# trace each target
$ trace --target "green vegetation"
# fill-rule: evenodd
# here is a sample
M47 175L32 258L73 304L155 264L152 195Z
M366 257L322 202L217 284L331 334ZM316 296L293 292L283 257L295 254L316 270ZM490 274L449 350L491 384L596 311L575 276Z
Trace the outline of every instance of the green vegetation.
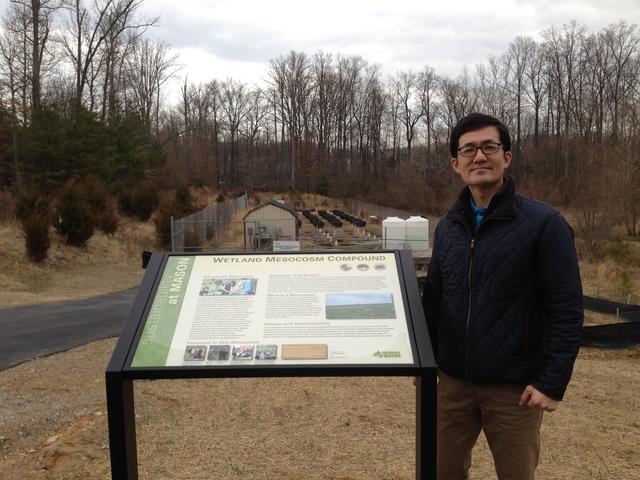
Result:
M326 319L392 319L396 318L394 305L390 303L386 304L381 304L376 304L341 305L326 306Z
M62 104L42 104L41 108L34 109L28 121L16 127L16 165L20 183L13 186L21 193L14 212L23 227L28 257L38 263L46 258L50 242L48 228L52 224L68 245L84 246L97 228L110 235L117 231L119 221L114 208L115 191L120 191L119 205L122 212L142 220L148 220L158 204L157 186L144 180L147 170L164 162L164 154L160 146L146 133L138 116L132 113L115 113L106 121L101 121L95 114L84 108Z
M82 184L75 182L69 182L60 192L57 206L54 212L54 226L59 234L65 238L65 244L76 246L84 246L91 236L92 236L97 225L97 219L95 213L90 207L88 203L87 192Z
M139 120L133 114L111 119L109 123L99 121L94 114L83 108L69 110L58 106L45 106L33 113L31 122L18 129L18 149L19 169L23 179L47 192L56 192L69 180L80 179L93 175L99 179L111 190L131 183L144 177L145 171L149 166L161 164L164 159L160 147L149 139L142 131Z

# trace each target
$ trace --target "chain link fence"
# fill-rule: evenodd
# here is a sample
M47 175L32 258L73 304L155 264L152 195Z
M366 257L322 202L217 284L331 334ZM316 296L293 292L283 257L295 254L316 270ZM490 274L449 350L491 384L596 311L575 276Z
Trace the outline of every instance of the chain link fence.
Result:
M217 203L186 217L179 219L171 218L171 252L188 252L199 251L202 245L208 242L218 243L220 235L225 231L232 222L232 218L235 214L248 208L248 196L246 191L242 196Z
M290 241L298 242L296 249L305 250L344 249L377 250L398 248L415 249L418 242L404 238L395 238L396 231L387 231L380 220L388 216L410 217L412 213L357 201L347 201L348 210L369 220L366 228L355 226L343 220L343 227L335 227L325 221L323 228L315 228L306 219L299 217L298 228L292 227L281 219L264 219L248 221L232 219L238 212L248 209L249 203L247 193L239 197L215 204L184 218L171 220L171 251L178 253L190 253L202 251L223 251L246 252L276 249L275 242ZM427 263L425 253L429 256L429 242L426 238L422 241L423 245L415 255L423 260L415 265L419 271L425 271ZM430 222L429 237L433 234L433 222ZM278 249L287 247L279 245Z

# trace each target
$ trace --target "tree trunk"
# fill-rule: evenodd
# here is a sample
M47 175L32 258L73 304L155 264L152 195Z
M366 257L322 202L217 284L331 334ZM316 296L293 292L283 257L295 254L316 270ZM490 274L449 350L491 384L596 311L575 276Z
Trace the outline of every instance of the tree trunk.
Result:
M40 73L41 61L40 54L39 31L40 21L39 23L40 11L40 0L31 0L32 16L32 30L33 34L32 45L32 106L34 110L38 110L40 108L41 98Z

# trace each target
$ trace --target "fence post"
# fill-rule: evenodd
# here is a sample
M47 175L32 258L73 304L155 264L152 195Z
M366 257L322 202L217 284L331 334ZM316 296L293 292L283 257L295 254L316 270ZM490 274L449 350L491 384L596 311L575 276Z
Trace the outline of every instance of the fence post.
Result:
M174 252L175 250L175 246L174 227L174 217L172 216L170 217L171 231L171 252Z

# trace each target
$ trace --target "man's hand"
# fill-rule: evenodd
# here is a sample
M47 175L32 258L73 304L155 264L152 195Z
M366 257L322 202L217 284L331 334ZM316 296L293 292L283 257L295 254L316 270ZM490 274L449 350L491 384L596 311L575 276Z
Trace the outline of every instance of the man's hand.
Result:
M523 392L519 401L519 406L525 406L549 412L552 412L556 410L559 402L547 396L533 387L532 385L528 385Z

